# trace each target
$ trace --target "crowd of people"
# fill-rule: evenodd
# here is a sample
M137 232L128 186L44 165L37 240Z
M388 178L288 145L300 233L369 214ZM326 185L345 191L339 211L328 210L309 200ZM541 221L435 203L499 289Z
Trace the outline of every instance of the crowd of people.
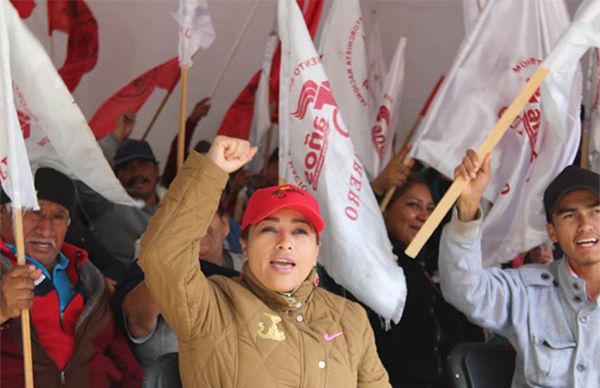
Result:
M191 150L181 171L175 172L175 139L163 174L151 146L144 140L130 139L136 116L126 113L119 118L112 133L98 142L128 195L142 203L138 208L110 203L81 182L74 182L60 172L44 166L33 173L40 209L24 211L23 228L27 265L18 266L10 198L2 191L0 249L1 280L0 315L1 354L0 385L7 388L24 386L20 315L27 308L31 313L33 365L36 386L87 387L142 387L145 376L163 355L177 352L183 385L191 387L282 386L333 387L449 387L446 359L453 347L464 342L482 342L494 334L511 343L517 353L513 386L591 387L600 385L600 308L600 175L571 165L554 179L543 195L549 242L521 255L507 268L481 268L481 196L492 174L489 155L482 161L470 149L455 172L469 182L452 212L415 260L403 254L434 208L450 180L405 158L410 148L404 148L371 183L379 201L390 188L397 188L383 215L388 235L406 280L407 296L401 321L386 328L382 318L332 280L317 262L324 223L317 200L296 186L278 183L278 153L275 149L261 174L252 175L243 167L257 151L245 140L221 137L201 142ZM209 112L210 100L198 102L186 123L186 148L199 121Z

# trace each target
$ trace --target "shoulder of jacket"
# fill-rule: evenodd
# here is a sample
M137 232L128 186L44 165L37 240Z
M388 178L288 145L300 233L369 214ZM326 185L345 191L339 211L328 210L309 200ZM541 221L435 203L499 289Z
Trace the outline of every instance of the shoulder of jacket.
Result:
M544 265L527 265L522 267L517 270L523 283L526 287L535 286L541 286L552 287L555 276L552 270L552 267Z

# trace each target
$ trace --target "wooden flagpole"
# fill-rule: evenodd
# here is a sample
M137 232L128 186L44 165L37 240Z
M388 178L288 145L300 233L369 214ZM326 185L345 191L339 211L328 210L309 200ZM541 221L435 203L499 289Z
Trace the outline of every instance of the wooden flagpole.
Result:
M540 66L504 113L478 150L477 154L481 161L492 150L502 137L512 122L525 106L530 98L540 86L549 72L547 68ZM466 187L468 182L462 176L458 176L435 208L433 212L418 232L404 252L410 257L415 258L429 238Z
M30 315L28 308L21 311L22 338L25 379L25 388L34 388L31 342ZM14 210L13 208L15 217L15 235L17 254L17 265L26 265L25 256L25 250L23 228L23 216L22 209L18 208Z
M189 65L182 65L181 68L181 96L180 115L179 128L177 154L177 171L179 172L183 166L185 153L185 131L186 115L187 93L187 88L189 69Z
M234 53L236 52L243 37L261 2L261 0L257 0L247 19L235 41L233 46L228 55L218 75L215 79L215 81L208 95L212 99L216 90L222 79L225 72L229 66L233 57Z
M148 126L140 139L145 140L152 128L158 117L159 116L171 95L176 85L170 90L169 90L167 94L165 95L158 108L151 120Z

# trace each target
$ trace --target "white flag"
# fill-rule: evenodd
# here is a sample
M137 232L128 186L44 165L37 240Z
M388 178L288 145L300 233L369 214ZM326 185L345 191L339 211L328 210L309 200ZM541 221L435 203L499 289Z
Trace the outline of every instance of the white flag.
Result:
M207 49L213 42L216 36L212 23L206 0L179 0L179 9L177 15L173 14L179 25L179 36L178 57L180 66L186 65L192 67L192 57L200 47Z
M10 62L10 45L8 35L5 12L6 8L2 7L0 11L0 139L0 183L2 188L10 198L14 208L38 208L37 198L34 187L32 175L22 134L13 98ZM7 1L2 3L6 5Z
M371 19L371 23L367 24L367 51L368 79L367 88L370 95L371 101L378 102L380 98L383 88L384 80L387 71L384 59L380 30L377 16L374 10ZM374 110L377 110L377 106L373 104ZM372 116L377 112L371 111Z
M282 46L279 119L280 123L280 173L287 181L311 192L319 201L326 224L322 237L323 242L319 259L331 276L361 301L385 318L398 322L403 310L406 294L406 286L402 269L396 263L379 208L370 187L369 181L361 162L355 154L353 145L332 93L319 56L313 45L297 4L286 0L279 0L278 5L279 30Z
M453 170L461 161L467 148L477 149L502 114L556 43L569 24L568 14L563 0L534 0L524 1L497 0L489 1L470 35L466 37L458 53L452 68L427 114L414 142L413 156L431 165L446 176L453 176ZM558 121L550 120L550 100L541 98L539 90L534 94L492 153L493 178L483 195L495 205L484 220L482 244L484 264L494 265L510 259L519 253L547 241L542 200L543 191L560 170L574 159L579 137L579 104L581 79L570 77L568 90L562 90L564 99L562 116ZM571 91L571 86L579 89L579 93ZM563 127L550 129L550 124ZM566 136L556 135L563 132Z
M462 0L463 14L463 18L465 30L465 35L469 35L476 23L477 18L479 17L484 7L488 0Z
M323 66L329 77L334 96L349 128L350 135L360 158L370 178L374 178L376 154L371 136L372 113L374 103L367 88L369 76L366 51L364 22L358 0L343 1L339 0L334 0L322 32L319 52L323 55Z
M253 158L249 169L254 173L258 173L263 167L265 153L271 153L275 148L278 141L276 128L272 128L270 102L270 81L271 67L275 51L279 42L280 41L275 31L268 37L259 81L255 96L255 102L254 109L249 137L249 142L254 145L258 146L257 157Z
M588 168L593 171L600 172L600 65L600 50L596 48L590 54L588 70L588 75L586 84L585 103L586 108L585 121L585 125L588 135Z
M14 100L17 109L29 160L33 170L40 166L48 166L81 180L94 190L113 202L128 205L135 205L134 200L129 197L115 176L97 143L82 113L41 45L23 23L12 5L7 1L0 1L4 13L10 46L10 66L12 73Z
M377 153L375 168L376 175L380 173L390 160L392 158L394 130L398 124L398 118L399 108L404 80L406 37L402 36L399 41L393 60L385 80L384 88L380 95L379 102L372 129L372 137Z

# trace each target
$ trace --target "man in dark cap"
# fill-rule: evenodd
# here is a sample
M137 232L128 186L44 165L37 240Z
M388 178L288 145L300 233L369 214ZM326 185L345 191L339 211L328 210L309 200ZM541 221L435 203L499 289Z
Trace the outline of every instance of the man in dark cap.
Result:
M99 270L88 261L86 252L63 241L76 204L74 183L63 174L51 168L39 168L35 174L35 185L40 210L26 210L23 215L23 229L27 266L17 266L12 214L9 198L3 193L0 208L0 262L2 274L0 282L1 294L0 299L1 351L0 386L24 386L24 380L20 317L22 310L29 309L31 313L33 362L36 387L54 386L81 387L141 386L142 373L129 349L123 336L119 334L115 326L107 284Z
M574 166L568 166L548 185L543 197L547 220L547 231L550 239L562 249L565 257L548 265L529 265L515 270L481 269L481 213L479 205L482 194L490 178L490 155L481 163L474 151L470 150L454 172L463 176L470 183L459 198L450 223L445 226L441 241L439 265L442 289L445 298L468 316L475 323L492 330L507 338L516 349L517 355L513 386L586 387L598 386L600 375L598 364L600 357L600 177L597 173Z
M134 259L136 242L145 230L149 220L157 208L160 200L166 190L158 185L159 177L158 162L149 144L143 140L126 139L118 145L111 160L117 177L132 198L143 201L143 207L126 206L114 204L106 200L83 184L78 185L81 201L86 214L89 219L94 234L112 255L128 267ZM106 143L103 147L106 156L108 155Z

